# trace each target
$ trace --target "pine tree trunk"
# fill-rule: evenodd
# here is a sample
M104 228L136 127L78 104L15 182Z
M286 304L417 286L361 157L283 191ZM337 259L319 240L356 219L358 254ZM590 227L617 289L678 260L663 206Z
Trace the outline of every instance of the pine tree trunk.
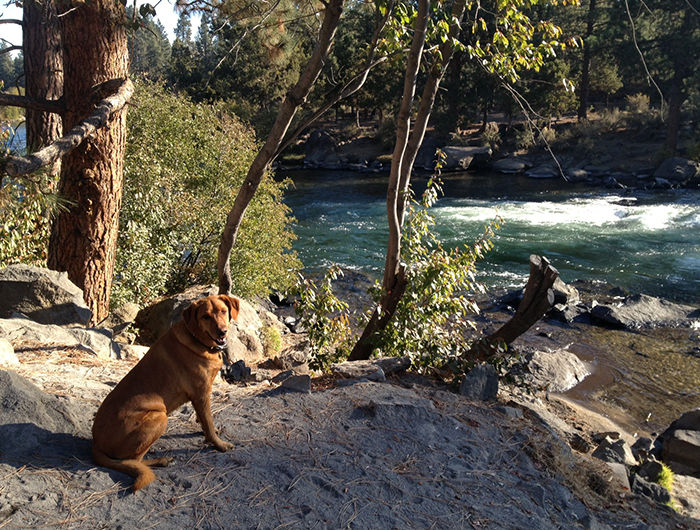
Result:
M591 47L591 42L594 31L595 13L597 0L589 0L589 7L587 17L587 24L586 37L583 46L582 71L579 92L580 96L579 98L578 119L583 120L587 119L587 112L589 103L590 81Z
M63 73L61 43L55 2L50 0L40 3L36 0L25 0L23 4L23 51L26 97L38 100L57 100L62 96ZM58 114L43 112L26 108L26 143L28 152L33 152L49 144L61 136L62 132L61 118ZM52 175L57 177L60 171L60 163L56 162L51 170Z
M116 250L119 212L121 205L123 168L126 134L126 108L115 114L107 127L97 130L93 136L63 158L59 194L70 202L69 208L59 214L53 223L49 246L49 268L67 272L70 279L83 290L86 303L93 313L91 323L94 324L107 317ZM63 117L65 129L69 129L92 112L95 103L107 95L97 86L110 81L127 78L128 72L128 56L123 7L120 3L109 0L94 0L65 12L61 18L64 55L64 96L66 111Z

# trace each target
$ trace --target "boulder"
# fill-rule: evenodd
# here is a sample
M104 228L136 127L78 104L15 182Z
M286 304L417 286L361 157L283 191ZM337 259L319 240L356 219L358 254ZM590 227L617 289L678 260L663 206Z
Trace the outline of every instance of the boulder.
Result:
M373 359L369 360L349 361L333 364L330 369L334 374L344 378L352 379L355 378L364 378L375 381L384 381L387 375L389 375L407 370L411 365L411 361L409 357L386 357Z
M0 319L0 335L15 343L39 343L43 345L67 348L80 348L104 359L114 358L118 359L122 357L121 345L112 340L110 331L105 329L87 329L80 327L71 327L41 324L25 318L11 318L9 319Z
M67 273L54 271L42 268L20 264L15 264L0 270L0 318L8 318L14 313L21 313L35 321L44 324L68 325L73 324L85 325L90 321L91 313L83 299L83 292L68 279Z
M618 328L632 330L644 328L690 326L692 319L700 315L700 310L691 306L677 304L661 299L642 294L627 296L622 302L596 305L591 311L591 317L595 321Z
M287 378L282 382L281 387L282 388L289 391L304 393L311 393L310 376L306 374L302 375L293 375Z
M527 162L519 158L513 157L509 157L497 160L492 165L492 170L500 173L509 174L521 173L526 170L529 166Z
M700 163L690 160L678 157L672 157L664 160L658 168L653 173L653 177L679 182L683 182L691 179L700 174Z
M34 448L55 442L56 438L55 433L75 433L79 428L80 422L79 417L72 408L70 400L48 394L23 377L11 371L0 371L0 404L1 408L0 419L0 453L3 463L7 463L9 458L20 456L26 459L22 464L27 464L26 457Z
M19 361L12 345L8 340L4 338L0 338L0 366L11 366L18 365Z
M572 168L565 171L565 175L568 181L573 182L580 182L588 180L591 176L589 172L582 168Z
M460 385L460 394L472 400L488 401L496 399L498 392L498 376L495 367L489 364L482 364L476 366L466 374Z
M442 169L448 171L452 170L456 171L468 169L474 160L484 161L489 159L492 153L491 148L487 146L486 147L452 146L447 146L442 148L445 157L444 164Z
M557 166L549 164L542 164L544 165L537 166L525 171L525 175L530 178L543 179L552 178L556 178L561 176L559 168Z
M561 349L550 352L534 351L527 356L526 368L529 373L526 378L533 385L554 392L565 392L579 383L591 373L588 367L573 353L565 349Z
M640 476L638 475L632 475L630 483L632 492L650 498L655 501L662 504L668 504L671 500L671 496L668 490L662 486L653 482L649 482Z
M554 303L559 304L570 305L575 304L580 301L580 296L578 290L574 287L565 283L557 276L552 287L554 294Z
M655 452L673 471L683 474L696 475L700 474L700 408L696 408L685 413L671 424L655 441Z
M592 455L593 456L609 463L616 463L623 464L627 466L632 466L637 464L630 448L625 441L621 439L615 440L607 436L593 452Z

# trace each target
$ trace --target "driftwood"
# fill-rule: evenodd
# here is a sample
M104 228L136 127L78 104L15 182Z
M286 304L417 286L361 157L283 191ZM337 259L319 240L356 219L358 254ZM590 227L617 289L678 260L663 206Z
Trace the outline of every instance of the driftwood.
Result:
M523 298L514 316L500 328L489 336L477 342L470 350L470 357L476 360L483 361L497 353L500 346L504 344L508 345L525 332L540 319L552 306L554 302L554 293L552 287L559 274L546 258L534 255L530 255L530 274L525 289Z
M133 94L134 86L130 80L118 80L118 87L113 93L99 102L92 114L74 127L62 137L45 147L26 157L17 157L11 156L7 158L4 169L7 174L14 177L28 174L53 163L79 145L96 130L106 126L113 115L124 107ZM112 80L104 85L112 88L116 83Z

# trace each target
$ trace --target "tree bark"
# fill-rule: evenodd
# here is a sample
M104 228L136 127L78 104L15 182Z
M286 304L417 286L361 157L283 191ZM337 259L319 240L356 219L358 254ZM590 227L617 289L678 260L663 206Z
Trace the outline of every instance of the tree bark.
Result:
M232 208L227 217L219 248L217 261L219 290L221 294L230 294L232 283L230 268L230 257L243 217L269 166L272 162L298 108L304 103L328 56L342 11L344 0L329 0L326 4L318 39L311 57L295 86L289 91L281 105L274 123L265 143L255 158L237 195Z
M590 81L591 47L591 43L594 30L594 26L597 0L589 0L589 8L587 14L587 23L586 34L583 45L582 72L581 77L581 81L579 89L579 98L578 119L583 120L587 119L587 112L589 103Z
M375 333L385 326L393 315L406 288L405 266L400 263L401 247L401 225L399 203L403 197L400 191L402 168L409 138L411 109L413 104L419 70L425 44L426 29L429 10L429 0L420 0L412 42L407 61L401 103L397 117L397 126L396 141L392 157L386 204L389 229L389 234L382 287L384 293L378 306L373 313L360 338L354 346L348 360L368 359L372 352Z
M59 194L70 202L69 208L59 213L52 226L49 248L49 268L67 272L70 279L83 290L86 303L93 313L91 325L105 318L108 312L117 241L118 219L122 195L123 162L126 137L126 108L112 114L110 125L95 131L93 135L63 158L59 188ZM128 51L122 4L108 0L94 0L88 3L81 3L63 13L60 18L64 64L64 98L66 109L63 117L64 127L68 129L79 123L93 111L95 88L110 81L127 79L128 73Z
M23 4L23 51L26 97L32 100L58 101L61 97L63 89L63 72L61 42L55 0L46 0L42 3L35 0L25 0ZM31 153L51 143L62 135L62 123L60 115L28 107L26 111L26 138L27 152ZM60 163L56 162L51 169L51 175L56 178L60 172Z

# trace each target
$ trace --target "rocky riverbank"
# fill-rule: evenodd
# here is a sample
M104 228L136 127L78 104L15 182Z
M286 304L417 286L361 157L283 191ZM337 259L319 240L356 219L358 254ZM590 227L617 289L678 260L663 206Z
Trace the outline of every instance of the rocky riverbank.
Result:
M558 312L524 336L519 348L526 354L532 386L544 389L531 394L502 386L495 400L482 401L463 397L436 381L377 365L311 379L304 367L304 334L289 331L267 308L246 304L232 341L237 349L231 354L258 352L245 363L253 371L244 383L230 384L217 377L213 399L214 417L223 437L235 443L235 450L223 454L204 448L192 408L185 405L172 416L166 435L154 446L153 455L175 457L172 466L157 471L158 480L139 494L128 494L128 477L92 465L89 455L89 433L92 417L100 401L144 352L134 344L124 317L115 315L108 329L89 330L77 323L49 324L56 304L65 310L75 302L69 288L66 300L42 303L15 300L14 313L0 315L0 327L6 352L1 373L0 470L1 477L0 525L10 528L33 526L93 527L97 526L276 527L280 525L333 527L372 526L380 519L388 526L587 528L692 528L700 519L699 478L677 474L673 502L678 512L664 506L659 490L647 485L650 471L637 470L638 460L613 466L617 448L629 448L646 433L588 409L565 389L602 364L601 359L579 364L571 357L583 357L568 341L573 337L588 345L595 335L589 294L602 306L628 305L617 291L602 292L597 286L576 285L576 294L568 288ZM168 322L197 290L151 308L153 332L157 321ZM487 305L480 326L491 326L508 317L514 296ZM697 346L691 327L653 328L648 321L633 330L609 330L637 340L658 329L682 331ZM275 324L285 345L280 351L269 351L263 329ZM110 347L101 349L82 341L76 330L109 337ZM570 305L582 310L568 322L560 321ZM52 335L36 325L55 326L69 335ZM679 325L684 306L674 306L673 326ZM41 315L44 325L16 313L19 309L26 315ZM689 356L697 370L697 355L679 350L676 354ZM4 312L11 292L2 286ZM37 335L22 334L21 321ZM571 366L564 376L551 367ZM606 461L592 454L602 446ZM637 350L650 356L656 353L636 346ZM692 409L692 397L683 404ZM693 307L685 318L694 319Z
M426 171L433 171L436 150L440 149L445 155L442 171L457 171L476 170L507 174L521 174L534 179L564 179L573 183L584 183L610 189L645 189L700 188L700 163L682 156L663 156L663 137L660 131L630 127L618 127L611 130L597 130L593 124L588 127L596 132L571 132L575 125L569 122L549 128L550 134L557 130L559 140L552 139L549 145L551 152L537 143L527 149L517 148L512 141L490 147L482 134L475 128L446 139L433 133L427 136L416 160L415 168ZM303 152L303 158L294 157L294 162L307 169L334 170L345 170L372 173L389 171L391 151L383 145L381 139L372 136L371 131L348 137L340 127L329 125L311 131L302 138L299 147ZM491 130L500 131L506 138L508 127L492 123ZM279 169L289 169L292 158L283 158Z

